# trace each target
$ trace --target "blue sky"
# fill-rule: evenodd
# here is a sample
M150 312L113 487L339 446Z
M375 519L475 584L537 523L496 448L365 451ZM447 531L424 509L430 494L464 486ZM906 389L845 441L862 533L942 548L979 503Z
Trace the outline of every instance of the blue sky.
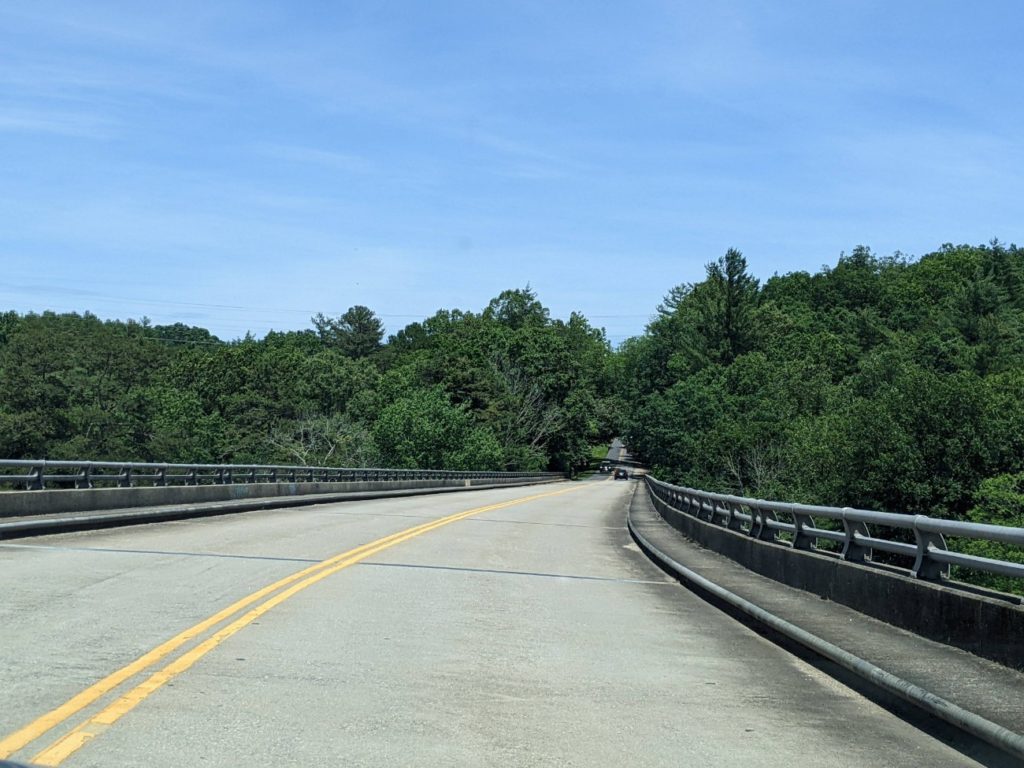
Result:
M1024 207L1024 46L1020 45L1024 8L1019 2L549 2L174 2L8 2L0 10L0 307L22 311L50 309L202 325L223 337L309 327L309 315L365 303L382 316L391 332L440 308L478 309L503 289L531 284L556 317L580 309L615 342L639 332L670 285L702 279L704 264L737 246L759 277L829 264L860 243L882 253L924 254L947 242L1019 241Z

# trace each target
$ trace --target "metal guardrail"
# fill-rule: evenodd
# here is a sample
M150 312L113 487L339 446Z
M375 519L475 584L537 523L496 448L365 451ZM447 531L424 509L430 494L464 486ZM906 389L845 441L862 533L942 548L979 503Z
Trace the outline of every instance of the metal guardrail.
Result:
M560 472L490 472L411 469L312 467L277 465L184 464L158 463L27 460L0 460L0 486L7 485L32 490L42 490L52 486L85 489L100 487L124 487L251 483L300 482L337 482L444 479L449 480L473 480L484 479L507 480L532 477L560 477Z
M913 558L915 564L908 570L916 578L935 580L948 576L950 564L1024 580L1024 564L970 555L947 550L945 536L1005 543L1024 548L1024 528L1011 527L935 519L924 515L913 515L762 500L703 491L669 484L647 475L646 480L648 488L655 499L671 509L748 535L757 539L805 550L815 550L819 541L830 541L842 546L839 556L845 561L860 562L871 559L873 549ZM868 526L901 530L912 532L913 543L873 536ZM841 523L842 531L817 527L815 517ZM779 538L781 534L788 537L789 542Z

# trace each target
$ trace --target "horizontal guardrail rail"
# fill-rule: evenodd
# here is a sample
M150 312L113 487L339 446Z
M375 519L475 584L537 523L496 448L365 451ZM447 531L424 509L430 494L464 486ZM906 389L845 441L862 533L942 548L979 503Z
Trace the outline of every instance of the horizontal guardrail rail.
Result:
M874 549L914 559L910 574L919 579L936 580L948 576L951 565L1024 579L1024 564L976 556L948 550L945 537L998 542L1024 547L1024 528L1020 528L936 519L923 515L913 515L763 500L704 491L669 484L648 475L645 482L653 498L675 511L740 532L760 540L804 550L816 550L819 541L829 541L842 546L839 555L845 561L860 562L870 560ZM906 530L913 541L902 541L872 535L871 528ZM841 524L841 531L817 526L816 518Z
M0 460L0 485L29 490L42 490L55 487L86 489L99 487L186 486L217 484L387 481L410 480L513 480L522 478L561 477L557 472L495 472L416 469L350 468L274 465L195 464L30 460Z

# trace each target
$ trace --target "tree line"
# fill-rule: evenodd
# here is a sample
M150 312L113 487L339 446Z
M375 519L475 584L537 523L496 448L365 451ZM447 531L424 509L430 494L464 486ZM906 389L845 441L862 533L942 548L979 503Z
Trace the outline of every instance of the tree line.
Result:
M660 478L694 487L760 497L1024 526L1024 252L995 241L985 246L945 246L918 259L878 256L862 246L821 270L755 278L737 249L708 264L704 280L670 287L645 331L613 350L602 332L577 313L558 321L529 288L504 291L479 311L442 310L385 338L381 321L368 307L356 306L336 318L317 314L306 330L224 342L200 327L100 320L91 314L0 314L0 454L6 457L441 468L575 471L586 466L594 447L620 433Z
M914 261L901 256L879 257L862 247L815 273L795 272L760 281L750 274L741 252L732 249L707 267L704 281L672 287L643 335L626 342L618 352L623 395L630 404L623 428L633 451L649 461L658 477L693 487L750 496L1024 526L1024 251L995 242L981 247L947 245ZM1020 551L987 544L963 545L969 552L1020 558ZM994 576L989 583L1007 585Z
M588 464L591 444L609 439L617 430L613 418L620 410L613 386L613 352L603 333L576 313L568 321L556 320L530 288L504 291L479 312L444 310L385 339L381 321L370 309L357 305L338 317L314 316L310 329L223 342L204 329L181 324L156 326L144 321L103 321L91 314L0 314L0 456L30 458L287 464L497 470L576 470Z

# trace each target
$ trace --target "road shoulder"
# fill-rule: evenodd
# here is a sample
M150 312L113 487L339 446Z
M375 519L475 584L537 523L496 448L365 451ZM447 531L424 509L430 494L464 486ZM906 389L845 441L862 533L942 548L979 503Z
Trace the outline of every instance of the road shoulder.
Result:
M760 576L723 556L701 547L680 534L660 517L643 488L638 488L630 509L631 524L642 537L679 564L739 597L845 651L1016 734L1024 734L1024 709L1021 705L1021 693L1024 689L1024 674L958 649L928 640L857 612L847 607Z

